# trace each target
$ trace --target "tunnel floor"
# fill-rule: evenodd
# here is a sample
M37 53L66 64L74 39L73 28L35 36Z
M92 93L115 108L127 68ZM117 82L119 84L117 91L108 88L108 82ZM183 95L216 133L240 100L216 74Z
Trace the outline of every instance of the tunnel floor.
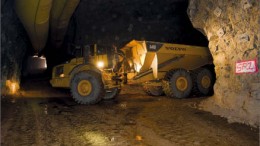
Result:
M200 110L197 105L206 98L191 98L180 100L168 98L164 96L156 97L145 95L139 87L128 85L123 88L121 93L116 100L104 101L98 104L89 106L76 104L70 96L68 91L55 89L51 88L47 81L34 79L24 83L19 94L12 97L2 97L1 124L1 145L6 146L12 145L27 146L31 145L38 146L44 145L55 146L75 145L80 146L82 145L99 146L179 146L187 145L188 146L196 145L211 146L246 146L259 146L259 129L236 123L231 124L225 119Z

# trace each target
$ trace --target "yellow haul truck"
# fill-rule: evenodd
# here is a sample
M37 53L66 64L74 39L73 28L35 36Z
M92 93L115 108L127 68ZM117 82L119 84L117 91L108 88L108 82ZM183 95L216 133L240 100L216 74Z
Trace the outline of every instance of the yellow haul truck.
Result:
M117 96L120 91L122 81L126 82L128 81L138 83L143 83L144 90L150 95L159 96L165 93L167 96L177 98L184 98L189 96L192 90L195 94L203 95L207 95L213 92L214 76L214 70L212 62L212 57L208 48L204 47L193 46L146 41L139 41L133 40L121 49L122 53L115 51L115 55L114 59L117 64L112 68L108 68L108 59L107 55L98 55L90 56L88 52L89 49L85 49L83 57L75 58L64 64L53 67L52 78L50 82L53 87L70 88L72 96L78 103L85 104L94 104L98 102L102 99L111 99Z
M131 81L139 83L143 83L144 90L151 95L157 96L161 95L165 93L167 96L177 98L184 98L189 96L192 91L197 94L202 95L207 95L213 92L214 77L214 73L213 60L208 48L206 47L193 46L177 44L164 43L148 41L138 41L134 40L125 45L121 50L125 53L124 62L121 69L128 73L127 78Z
M116 97L120 91L121 86L120 84L121 80L119 76L115 73L114 73L112 68L108 68L108 59L107 55L98 55L96 54L93 56L90 55L90 48L85 48L83 52L83 57L78 57L71 60L66 63L59 65L54 67L52 73L52 78L50 82L53 87L66 88L70 88L72 96L75 100L77 102L81 104L94 104L98 102L102 99L111 99ZM96 52L96 46L94 51Z

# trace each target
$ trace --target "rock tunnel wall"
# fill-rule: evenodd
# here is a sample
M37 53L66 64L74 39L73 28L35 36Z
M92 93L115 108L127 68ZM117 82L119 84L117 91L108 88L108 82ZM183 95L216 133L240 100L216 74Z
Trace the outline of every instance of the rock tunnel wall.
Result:
M15 12L13 7L14 3L14 0L1 0L1 94L6 94L7 92L5 85L6 85L6 80L10 80L11 81L19 84L20 82L21 70L22 70L23 62L24 57L28 49L32 49L30 42L25 30L19 20Z
M257 60L259 69L260 53L260 31L259 33L260 27L260 0L227 0L229 1L221 0L190 0L189 7L187 12L194 27L202 32L209 39L209 47L214 59L216 75L216 82L214 88L214 95L201 104L202 108L215 114L227 117L230 122L242 122L254 126L259 125L260 101L260 73L250 73L236 74L236 64L238 61L251 60Z

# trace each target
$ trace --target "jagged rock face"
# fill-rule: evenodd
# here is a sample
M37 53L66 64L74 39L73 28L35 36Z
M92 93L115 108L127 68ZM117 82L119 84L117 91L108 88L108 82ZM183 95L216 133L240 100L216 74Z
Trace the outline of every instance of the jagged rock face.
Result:
M5 94L7 90L5 90L6 80L9 80L13 82L19 83L20 81L21 72L23 64L23 59L28 48L32 48L31 47L27 34L15 13L13 7L13 0L2 0L1 3L2 12L1 17L1 50L1 86L2 91L1 94Z
M236 62L246 60L250 60L254 59L258 60L258 67L259 69L260 47L259 35L260 23L260 0L227 0L229 1L221 0L190 0L189 7L187 11L193 26L199 30L205 35L206 35L209 41L209 47L214 59L216 75L217 79L214 88L214 96L210 98L202 104L203 108L216 114L227 117L231 121L236 121L241 122L255 126L255 125L259 125L260 101L260 73L242 74L235 74Z

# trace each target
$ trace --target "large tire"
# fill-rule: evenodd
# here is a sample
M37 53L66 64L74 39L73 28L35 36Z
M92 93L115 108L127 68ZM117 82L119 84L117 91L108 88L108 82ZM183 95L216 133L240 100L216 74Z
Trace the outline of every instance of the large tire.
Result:
M111 88L113 89L106 90L106 93L104 97L102 98L106 100L112 99L116 97L117 97L117 96L120 92L121 90L118 88Z
M193 89L192 90L195 95L200 96L205 96L209 95L213 93L213 87L214 81L212 72L209 69L205 68L201 68L192 72L193 85Z
M167 73L165 78L164 79L162 83L163 87L163 90L165 94L169 97L176 98L185 98L189 96L192 90L192 79L190 75L190 73L183 69L178 69L176 70L172 70Z
M154 86L143 84L143 88L145 92L149 95L154 96L160 96L164 94L162 86Z
M97 103L101 100L104 95L104 86L101 77L101 75L96 73L97 72L89 71L83 71L74 75L71 81L71 92L72 96L75 100L77 102L81 104L93 104Z

